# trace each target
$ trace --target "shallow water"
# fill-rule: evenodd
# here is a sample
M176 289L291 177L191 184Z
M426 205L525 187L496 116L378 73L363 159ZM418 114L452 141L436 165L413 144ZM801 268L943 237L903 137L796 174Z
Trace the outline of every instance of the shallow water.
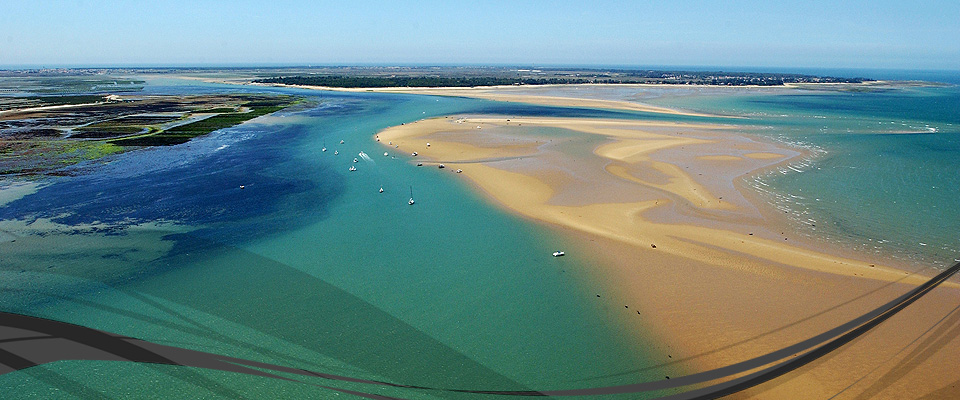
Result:
M0 208L0 254L18 254L3 260L2 310L40 316L181 347L327 373L431 387L498 390L560 389L651 381L683 371L655 367L662 346L621 324L622 304L605 295L588 272L593 261L577 253L575 245L544 227L493 207L450 171L415 167L411 158L376 143L372 136L383 128L434 116L453 114L606 117L731 122L706 118L535 106L456 98L366 93L338 93L276 88L252 88L165 79L149 79L145 94L184 94L261 91L308 96L317 105L275 114L177 146L143 150L80 166L77 176L54 178L6 197ZM766 90L668 91L642 94L614 93L621 99L748 117L735 121L746 133L810 148L812 157L748 181L767 201L790 217L798 231L849 247L915 262L946 263L956 256L960 204L954 195L960 175L950 159L958 151L957 87L904 89L873 93L830 93ZM145 396L203 398L331 396L336 393L312 384L407 398L488 398L492 396L371 386L309 378L303 383L191 368L113 362L63 361L0 376L0 386L31 397ZM550 257L555 249L568 249L566 258ZM406 205L412 189L417 205Z
M108 163L81 164L77 176L60 177L0 207L0 216L21 240L0 242L0 252L17 247L18 258L7 258L0 273L11 278L0 294L5 311L45 317L165 344L315 371L429 387L499 390L556 389L646 381L676 372L671 368L627 373L652 364L653 344L620 324L612 299L595 297L601 292L586 272L592 262L575 253L558 259L549 255L556 249L572 249L564 238L485 203L465 184L441 170L415 167L411 159L375 142L374 134L382 128L450 113L633 117L630 113L529 106L464 99L401 95L324 93L302 90L268 88L264 91L309 95L318 105L265 117L177 146L142 150L111 157ZM335 392L280 380L196 369L109 362L63 361L0 376L0 385L28 397L123 396L198 397L281 397L330 396ZM308 383L409 398L473 398L467 394L379 388L307 377ZM146 93L197 93L239 90L231 86L151 80ZM41 232L42 223L56 227L56 234ZM412 189L417 205L406 205ZM148 232L137 227L156 223Z
M858 93L788 91L726 95L677 96L654 99L653 103L749 117L752 123L762 127L750 133L811 149L812 157L757 178L748 178L748 184L762 193L765 199L788 216L795 228L812 238L873 255L879 260L890 256L908 264L945 266L953 264L960 256L960 199L955 195L960 184L960 168L954 160L960 148L960 87L910 87ZM937 75L943 81L959 80L959 76L945 77Z

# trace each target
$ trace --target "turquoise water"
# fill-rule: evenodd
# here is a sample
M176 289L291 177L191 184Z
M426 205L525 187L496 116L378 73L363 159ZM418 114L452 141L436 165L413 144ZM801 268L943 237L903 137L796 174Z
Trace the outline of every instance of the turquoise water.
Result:
M766 93L734 92L723 95L667 96L655 99L654 103L748 117L753 128L745 129L749 133L808 148L812 153L811 157L748 182L778 209L784 211L796 229L815 239L823 240L882 258L893 257L910 264L944 266L953 264L960 255L960 199L956 195L960 186L960 168L956 162L960 149L960 91L957 86L939 87L903 87L870 92L771 91ZM960 81L960 74L935 75L941 81Z
M565 389L652 381L686 371L660 365L666 349L623 321L623 302L606 295L590 277L591 261L574 250L561 259L549 256L556 248L576 250L575 244L543 227L491 206L453 173L414 166L411 159L375 143L372 135L384 128L432 116L458 114L546 115L710 121L702 118L508 104L466 99L365 93L349 94L273 88L249 88L166 79L148 81L144 93L162 94L263 91L305 95L314 103L217 132L181 146L138 151L112 157L107 164L87 164L68 176L47 179L37 191L0 206L0 221L33 224L35 235L10 242L20 231L5 232L0 243L1 310L45 317L169 345L332 374L429 387L494 390ZM649 101L663 105L742 116L744 132L809 148L811 157L745 182L812 238L907 261L944 265L957 257L960 173L952 159L960 149L960 91L955 87L924 87L862 93L726 90L713 92L665 91ZM298 382L194 368L117 362L61 361L0 376L0 387L21 397L54 398L91 397L226 398L354 397L319 385L403 398L490 398L495 396L395 388L300 377ZM417 204L406 205L412 187Z
M40 190L0 207L0 219L55 226L32 237L0 243L0 252L35 243L25 258L6 258L0 271L7 283L0 292L4 311L33 315L86 326L168 345L350 377L440 388L499 390L561 389L651 381L679 372L674 367L643 369L657 364L658 346L621 322L622 302L606 296L588 276L591 261L576 254L554 259L550 252L573 245L542 227L486 204L467 185L441 170L415 167L410 159L377 144L372 137L380 129L427 117L456 113L632 117L623 113L502 104L476 100L399 95L322 93L298 90L264 89L307 96L316 104L262 118L179 146L136 151L112 158L107 165L87 164L72 176L52 178ZM315 385L406 398L482 398L497 397L393 388L299 377L304 383L193 368L115 362L59 361L0 376L0 387L21 397L54 398L89 397L228 398L353 397ZM147 93L192 93L238 91L237 87L151 80ZM363 150L371 159L351 162ZM417 205L406 205L412 187Z

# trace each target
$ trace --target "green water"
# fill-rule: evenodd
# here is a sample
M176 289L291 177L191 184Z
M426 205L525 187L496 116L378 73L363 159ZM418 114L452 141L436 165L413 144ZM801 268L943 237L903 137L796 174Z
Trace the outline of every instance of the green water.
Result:
M318 107L271 116L180 146L129 153L77 176L61 178L0 209L3 219L25 221L49 217L65 231L86 224L104 224L115 228L97 241L123 236L126 244L108 252L72 247L44 256L45 265L8 262L0 272L11 277L54 276L56 284L3 288L4 311L45 317L169 345L325 373L445 389L508 390L548 390L613 385L655 380L681 372L675 367L659 367L660 346L621 320L622 301L608 297L590 277L591 261L550 230L486 204L467 184L448 171L416 167L411 159L375 142L373 134L383 128L435 115L504 111L518 114L578 115L577 111L459 99L390 95L342 95L290 90L316 99ZM353 397L318 385L403 398L488 398L496 396L382 387L302 377L296 382L193 368L115 362L59 361L0 376L0 386L21 397L302 398ZM167 254L149 261L133 262L138 233L130 226L159 220L176 226L162 241L173 245ZM152 92L221 90L202 86L149 87ZM54 235L40 237L37 252L61 245ZM115 272L106 279L88 272L101 266ZM558 248L572 253L560 259L550 256ZM411 187L417 203L407 205Z
M591 277L593 261L548 228L487 204L463 179L447 170L415 167L413 159L374 141L373 134L384 128L432 116L482 114L641 118L644 114L556 108L426 96L325 93L287 89L256 89L308 96L316 105L270 116L178 146L127 153L63 177L51 178L23 193L2 197L0 249L0 303L5 311L45 317L177 347L349 377L447 389L506 390L553 390L647 382L686 372L682 366L660 366L667 349L642 329L655 321L624 322L623 302L604 292ZM920 264L945 265L957 257L960 203L955 195L960 176L952 158L960 152L957 87L899 89L872 93L837 93L766 90L667 91L645 101L667 106L742 116L743 133L808 148L812 156L744 182L806 235L860 251ZM508 398L501 396L396 388L286 375L295 381L194 368L102 361L59 361L0 376L0 388L24 398L306 398L355 397L339 389L404 398ZM191 94L252 89L169 80L147 81L146 94ZM568 138L570 131L542 129L533 134ZM661 115L654 118L701 122L708 119ZM563 259L549 256L556 249L569 250ZM667 393L624 395L630 399ZM416 205L406 204L412 187Z

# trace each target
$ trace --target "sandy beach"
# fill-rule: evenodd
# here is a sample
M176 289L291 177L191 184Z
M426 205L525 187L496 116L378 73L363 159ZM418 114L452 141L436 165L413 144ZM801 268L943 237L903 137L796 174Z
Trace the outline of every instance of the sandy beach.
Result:
M377 88L347 88L315 86L251 83L252 85L290 87L305 89L351 92L370 92L415 94L472 98L506 102L515 102L550 106L571 107L579 107L620 110L691 116L712 116L707 114L650 105L638 102L593 98L584 98L543 95L533 95L521 92L528 87L511 86L469 87L399 87ZM632 84L628 86L640 88L646 87L651 88L663 85ZM557 85L538 85L535 89L548 89ZM580 85L562 85L566 87L576 86L587 87L596 86L589 84ZM234 82L209 80L216 83L232 83Z
M490 116L453 116L419 121L378 132L378 140L412 154L427 167L442 163L455 178L468 179L479 192L508 211L553 227L575 238L585 251L599 259L588 273L604 291L598 294L618 320L640 335L653 335L664 364L677 364L693 372L717 368L773 351L833 328L903 294L937 272L917 266L895 265L798 240L738 183L739 178L804 155L800 150L762 142L740 134L736 125L690 124L668 122ZM742 397L785 398L913 398L956 386L956 373L939 367L960 358L960 344L956 338L958 285L952 280L865 336L803 369L737 395ZM544 99L517 99L533 104Z

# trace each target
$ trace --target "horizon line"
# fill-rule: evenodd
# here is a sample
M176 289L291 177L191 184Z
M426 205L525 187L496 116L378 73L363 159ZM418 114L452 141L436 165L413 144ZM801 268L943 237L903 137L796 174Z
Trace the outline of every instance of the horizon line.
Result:
M902 68L880 67L820 67L798 66L760 66L738 65L653 65L633 64L521 63L367 63L245 63L102 63L76 63L48 64L38 63L16 64L0 64L0 70L8 71L46 69L231 69L242 69L319 68L439 68L471 67L480 68L572 68L606 70L616 69L631 70L686 70L702 72L710 71L721 72L760 72L785 73L784 70L811 71L899 71L922 72L960 72L960 68L955 69L943 68Z

